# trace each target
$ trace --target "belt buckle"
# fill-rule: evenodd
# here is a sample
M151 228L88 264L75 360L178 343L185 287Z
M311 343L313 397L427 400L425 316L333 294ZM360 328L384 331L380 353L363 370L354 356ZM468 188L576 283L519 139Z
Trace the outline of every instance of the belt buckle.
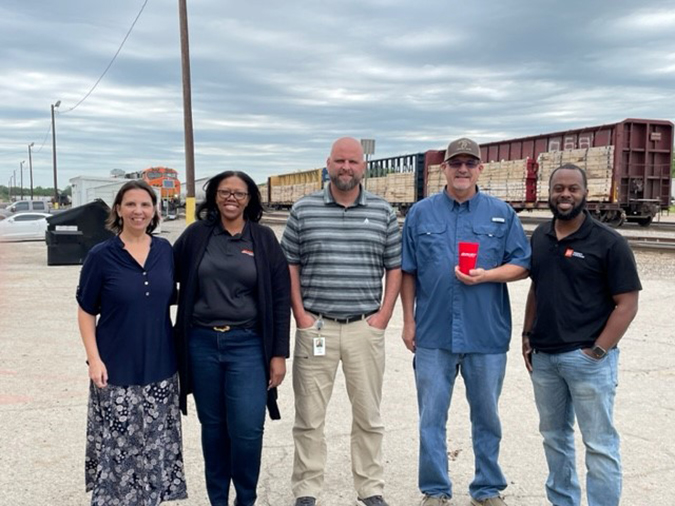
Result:
M214 325L213 330L215 331L223 333L230 331L231 327L230 326L216 327Z

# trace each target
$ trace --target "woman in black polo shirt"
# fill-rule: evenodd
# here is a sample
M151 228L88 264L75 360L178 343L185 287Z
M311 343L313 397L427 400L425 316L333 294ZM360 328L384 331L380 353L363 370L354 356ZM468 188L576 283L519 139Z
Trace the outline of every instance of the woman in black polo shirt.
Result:
M197 209L197 221L188 227L174 245L176 276L180 286L177 319L175 330L178 346L179 371L181 376L181 407L185 410L187 393L193 393L202 430L202 446L208 495L212 505L227 506L231 481L236 491L236 506L252 506L255 502L261 459L263 430L266 405L273 420L279 418L275 390L285 376L285 360L289 351L290 303L290 282L287 262L273 231L258 223L262 215L259 188L247 174L237 171L227 171L213 177L206 183L206 200Z
M167 240L150 235L159 222L156 193L145 182L133 180L122 186L114 201L107 225L117 236L93 247L82 267L77 293L79 326L86 352L91 382L88 412L85 469L86 491L92 490L92 505L108 504L153 506L164 502L187 497L183 467L177 369L169 312L169 306L175 298L172 249Z

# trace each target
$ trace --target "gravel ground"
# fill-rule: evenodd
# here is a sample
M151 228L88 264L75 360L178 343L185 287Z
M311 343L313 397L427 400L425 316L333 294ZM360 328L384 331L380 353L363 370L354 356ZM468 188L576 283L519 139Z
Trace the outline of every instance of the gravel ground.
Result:
M47 267L44 243L0 244L0 489L0 503L15 506L51 505L84 506L90 502L83 489L83 467L87 382L84 354L77 329L74 294L80 266ZM642 251L635 253L644 287L641 297L640 312L622 342L619 389L616 410L617 424L622 435L624 475L624 505L668 504L675 478L675 349L671 311L675 300L675 254ZM411 506L420 502L416 486L417 416L411 357L400 341L401 311L398 305L387 332L387 363L382 411L386 428L384 452L387 498L392 506ZM500 460L510 484L505 493L509 505L538 506L546 504L543 487L546 470L530 383L514 337L501 403L504 436ZM267 422L258 506L291 505L290 478L293 448L292 439L293 397L290 372L280 390L281 422ZM322 505L327 506L352 505L355 499L349 465L349 404L340 374L330 405L326 430L329 452ZM455 485L454 505L468 505L467 487L474 469L467 409L462 383L457 384L448 429L451 474ZM177 504L206 506L198 423L193 409L183 421L185 459L190 499ZM519 336L528 284L527 280L510 284L515 337ZM181 221L164 224L162 236L174 240L185 224ZM578 451L578 466L583 470L583 451ZM279 235L283 226L273 227Z

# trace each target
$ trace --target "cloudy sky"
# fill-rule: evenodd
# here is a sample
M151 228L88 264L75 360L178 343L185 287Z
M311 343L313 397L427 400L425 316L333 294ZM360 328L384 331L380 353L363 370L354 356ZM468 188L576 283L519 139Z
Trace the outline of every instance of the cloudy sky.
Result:
M504 0L496 1L414 0L260 1L188 0L196 170L199 178L227 169L247 170L259 183L269 175L323 166L332 140L343 135L376 139L376 158L443 148L450 139L463 135L489 141L618 121L631 117L675 120L675 1ZM1 0L0 15L0 184L5 184L27 156L27 144L34 142L34 184L52 187L50 105L60 100L56 121L59 188L77 175L107 175L115 168L131 171L157 165L175 167L185 179L178 9L176 0L150 0L115 62L93 93L76 107L106 68L146 0Z

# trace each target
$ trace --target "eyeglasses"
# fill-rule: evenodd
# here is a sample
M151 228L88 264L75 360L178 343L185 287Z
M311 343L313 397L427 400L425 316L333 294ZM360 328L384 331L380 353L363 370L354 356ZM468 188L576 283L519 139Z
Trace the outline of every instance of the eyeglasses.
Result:
M480 161L475 159L465 160L466 161L458 160L450 160L445 162L448 166L454 169L460 169L464 164L467 168L472 169L477 167L480 165Z
M237 191L221 190L217 190L217 196L222 199L225 200L232 196L239 201L244 200L249 194L245 192Z

